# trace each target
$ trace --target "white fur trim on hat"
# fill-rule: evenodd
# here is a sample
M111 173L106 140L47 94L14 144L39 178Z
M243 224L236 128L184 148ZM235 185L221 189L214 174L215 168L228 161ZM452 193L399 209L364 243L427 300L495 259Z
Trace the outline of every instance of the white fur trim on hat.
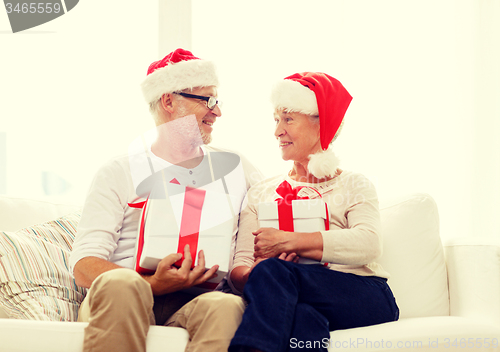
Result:
M163 94L174 92L197 87L218 86L218 80L214 64L210 61L198 59L181 61L158 69L148 75L141 85L141 87L145 100L149 103L159 100Z
M284 108L291 112L297 112L312 115L318 115L318 108L315 93L311 90L298 82L289 79L285 79L277 83L274 88L271 95L271 99L274 109Z
M308 169L309 173L313 174L316 178L321 178L329 176L332 177L334 176L339 165L340 161L334 153L330 144L329 148L325 151L322 150L314 154L309 155Z

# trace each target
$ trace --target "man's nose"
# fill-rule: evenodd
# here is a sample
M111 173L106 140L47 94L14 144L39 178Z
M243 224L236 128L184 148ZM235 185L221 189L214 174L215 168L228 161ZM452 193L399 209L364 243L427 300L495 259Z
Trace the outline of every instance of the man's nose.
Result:
M218 117L220 117L222 114L221 110L218 104L217 104L212 111L212 113Z

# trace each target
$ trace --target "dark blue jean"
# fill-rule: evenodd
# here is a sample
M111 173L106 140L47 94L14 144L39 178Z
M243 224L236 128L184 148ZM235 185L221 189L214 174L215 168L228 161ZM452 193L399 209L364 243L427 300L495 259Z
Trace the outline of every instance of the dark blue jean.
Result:
M377 277L365 277L331 270L320 265L295 264L274 258L270 258L258 264L251 273L244 289L244 296L248 303L242 321L231 342L229 351L239 351L242 346L255 348L267 352L294 351L327 351L329 341L330 331L378 324L398 320L399 311L393 295L385 279Z

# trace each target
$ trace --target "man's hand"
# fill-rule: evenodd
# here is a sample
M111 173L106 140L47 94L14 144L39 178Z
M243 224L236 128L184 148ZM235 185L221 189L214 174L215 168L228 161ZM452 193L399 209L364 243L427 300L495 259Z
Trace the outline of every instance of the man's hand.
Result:
M198 264L191 271L191 266L193 260L190 253L189 244L184 247L184 260L180 268L175 267L174 263L181 259L182 255L178 253L171 254L160 261L154 275L143 277L151 284L152 290L154 295L161 295L185 289L202 283L216 276L216 271L219 269L217 264L205 272L205 258L202 249L198 254Z

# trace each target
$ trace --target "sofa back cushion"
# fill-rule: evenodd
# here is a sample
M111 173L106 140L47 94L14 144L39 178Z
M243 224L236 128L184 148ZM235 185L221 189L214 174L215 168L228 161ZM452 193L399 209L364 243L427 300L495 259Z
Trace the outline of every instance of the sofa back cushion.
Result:
M15 231L33 225L56 219L71 212L81 209L81 206L47 201L0 195L0 231Z
M443 248L439 233L439 219L437 206L432 197L426 194L414 194L380 204L380 208L384 246L382 256L378 261L391 276L388 282L396 298L400 311L401 318L449 315L449 302L447 272Z
M84 297L86 290L76 286L74 279L68 267L68 260L76 232L77 224L80 218L80 212L77 211L52 221L28 227L14 232L0 231L0 306L10 318L41 320L72 321L76 320L79 306Z

